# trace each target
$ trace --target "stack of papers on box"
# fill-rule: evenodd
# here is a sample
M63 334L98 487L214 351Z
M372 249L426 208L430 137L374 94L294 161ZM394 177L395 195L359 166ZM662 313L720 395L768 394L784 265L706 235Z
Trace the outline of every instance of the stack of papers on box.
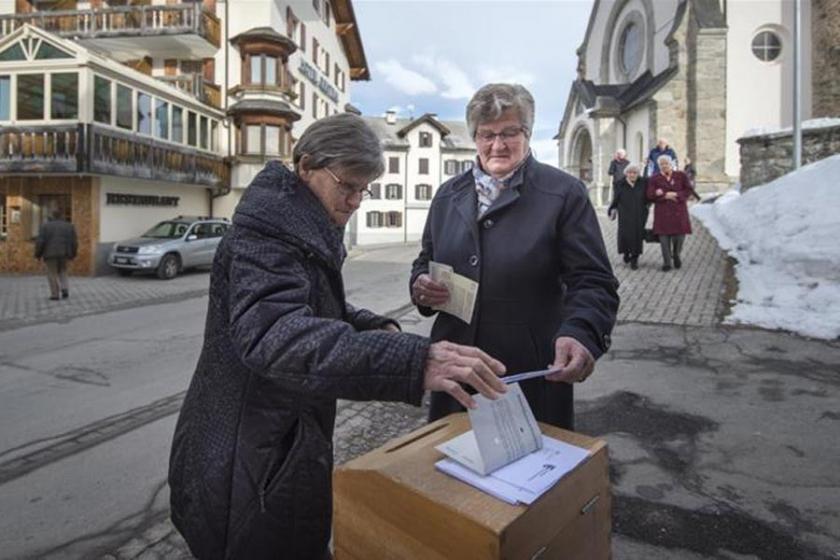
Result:
M436 468L497 498L512 504L531 504L588 456L588 450L545 436L541 433L527 401L518 384L512 384L505 395L494 401L479 395L474 396L479 408L469 411L472 430L441 444L436 448L449 457L436 463Z

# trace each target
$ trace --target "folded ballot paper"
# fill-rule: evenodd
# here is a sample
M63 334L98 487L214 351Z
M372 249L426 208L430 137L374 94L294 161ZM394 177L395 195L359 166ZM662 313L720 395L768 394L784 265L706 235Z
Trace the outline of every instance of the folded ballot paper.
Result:
M430 277L436 282L442 283L447 287L450 296L448 301L442 305L433 307L433 309L445 312L459 318L467 323L471 323L479 284L463 275L456 274L451 266L431 261L429 265Z
M518 384L512 384L505 395L494 401L479 395L474 396L479 408L468 411L473 429L438 446L437 449L449 457L435 463L437 469L510 504L531 504L588 456L588 450L542 435L532 412Z

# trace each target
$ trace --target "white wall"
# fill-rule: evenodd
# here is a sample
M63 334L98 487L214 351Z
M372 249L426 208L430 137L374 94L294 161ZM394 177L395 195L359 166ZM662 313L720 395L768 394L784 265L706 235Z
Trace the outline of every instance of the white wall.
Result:
M746 130L762 127L792 126L793 80L793 2L782 0L755 0L748 2L728 2L729 31L727 49L727 96L726 173L731 176L739 176L740 162L737 140ZM803 2L802 27L803 32L802 57L802 115L805 120L811 115L811 64L810 11L808 2ZM754 35L766 28L775 32L782 38L782 55L773 62L761 62L752 54L751 45Z
M626 116L625 121L627 126L626 137L626 145L627 157L631 162L643 165L652 146L649 136L649 123L650 119L649 110L645 105L633 111L630 115ZM640 150L638 137L641 133L641 159L639 154Z
M160 221L173 218L178 215L209 215L209 197L207 188L196 186L186 186L174 183L166 183L107 176L100 179L100 232L99 241L107 243L138 236ZM178 205L163 207L152 206L112 205L106 204L106 193L170 196L179 197Z

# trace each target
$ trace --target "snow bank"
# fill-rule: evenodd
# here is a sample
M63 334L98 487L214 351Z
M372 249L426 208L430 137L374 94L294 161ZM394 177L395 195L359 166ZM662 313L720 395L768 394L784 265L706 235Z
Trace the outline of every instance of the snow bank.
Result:
M738 261L736 272L739 283L737 302L727 322L752 324L766 328L783 329L814 337L831 339L840 337L840 155L835 155L802 168L762 186L752 188L742 195L731 190L712 204L694 205L692 212L716 238L723 249Z

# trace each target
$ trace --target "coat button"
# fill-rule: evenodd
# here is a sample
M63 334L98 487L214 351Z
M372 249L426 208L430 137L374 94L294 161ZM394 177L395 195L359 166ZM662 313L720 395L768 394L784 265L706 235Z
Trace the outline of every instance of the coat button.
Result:
M469 264L474 267L477 266L479 260L477 255L471 255L469 259Z
M490 229L492 226L493 228L494 223L492 219L488 219L483 222L483 227L486 229Z

